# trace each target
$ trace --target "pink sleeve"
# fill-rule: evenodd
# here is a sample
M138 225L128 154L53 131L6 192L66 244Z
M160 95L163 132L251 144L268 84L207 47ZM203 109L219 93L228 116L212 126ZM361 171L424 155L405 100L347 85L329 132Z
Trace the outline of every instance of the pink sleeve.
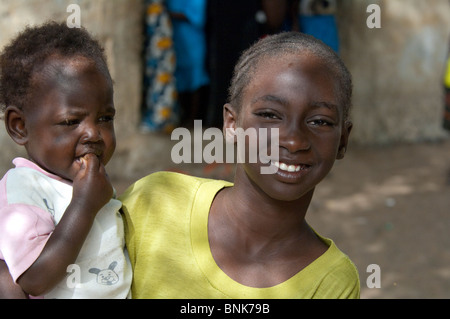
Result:
M48 212L36 207L20 204L14 204L1 209L0 212L0 249L2 257L7 264L14 281L16 281L35 261L38 258L44 247L55 226L51 216Z

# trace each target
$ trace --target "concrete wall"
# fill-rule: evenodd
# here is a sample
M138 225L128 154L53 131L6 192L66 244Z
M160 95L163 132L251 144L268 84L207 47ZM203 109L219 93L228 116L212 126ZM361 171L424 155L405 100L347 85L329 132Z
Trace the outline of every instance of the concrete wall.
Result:
M352 117L355 124L351 139L354 143L367 145L400 142L412 142L441 139L446 135L441 128L442 98L441 84L450 28L450 4L448 0L340 0L338 7L338 22L341 41L341 55L354 76L354 106ZM67 5L75 3L81 6L81 23L100 39L106 48L111 72L116 84L115 100L117 111L116 131L118 139L118 148L108 170L115 177L137 178L148 172L165 168L171 162L167 144L171 142L169 137L164 135L139 133L139 110L141 102L141 82L142 64L141 60L143 0L0 0L0 49L26 24L39 24L49 19L66 20L69 15L66 11ZM5 172L14 156L23 155L23 150L13 145L0 123L0 176ZM381 29L369 29L365 22L369 15L366 11L368 4L378 4L381 9Z
M338 17L341 41L341 54L353 74L354 80L354 99L353 120L355 125L351 140L360 144L383 144L395 142L412 142L438 139L445 136L441 126L443 106L442 82L445 59L448 50L450 29L450 2L446 0L346 0L340 1ZM369 29L365 23L370 14L365 11L369 4L378 4L381 9L381 28Z

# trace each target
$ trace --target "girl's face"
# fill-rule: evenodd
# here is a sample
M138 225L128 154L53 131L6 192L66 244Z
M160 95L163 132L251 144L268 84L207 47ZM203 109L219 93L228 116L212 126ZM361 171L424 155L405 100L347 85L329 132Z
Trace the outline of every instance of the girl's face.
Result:
M335 83L328 69L316 58L307 55L301 56L289 55L282 58L270 58L260 62L255 75L244 93L240 112L234 115L236 119L230 121L231 115L225 115L225 127L257 128L279 129L279 161L272 161L271 165L275 165L279 168L275 174L265 175L260 173L261 163L247 163L241 165L246 176L264 192L272 198L287 201L295 200L313 191L316 185L328 174L337 158L342 158L351 128L351 123L344 123L342 106L339 106Z
M105 74L101 73L92 61L82 57L77 57L72 59L58 58L47 63L36 82L32 95L32 103L24 108L25 125L27 136L25 145L30 159L44 169L65 179L72 181L80 169L81 162L80 158L89 153L95 154L103 165L107 164L115 149L116 143L113 123L115 114L112 84Z

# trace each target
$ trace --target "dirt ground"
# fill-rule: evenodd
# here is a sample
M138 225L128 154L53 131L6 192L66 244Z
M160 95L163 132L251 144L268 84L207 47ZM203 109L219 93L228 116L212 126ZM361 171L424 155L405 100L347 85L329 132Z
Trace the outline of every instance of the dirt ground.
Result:
M367 299L426 298L450 298L450 139L438 142L373 148L351 147L343 161L337 161L330 175L318 186L307 217L309 222L319 233L334 240L340 249L350 256L359 270L361 283L361 298ZM175 170L198 176L232 180L233 167L225 164L215 166L196 164L184 165L168 165L166 170ZM381 288L368 288L367 280L372 273L368 265L379 265ZM114 181L117 189L120 194L132 181Z

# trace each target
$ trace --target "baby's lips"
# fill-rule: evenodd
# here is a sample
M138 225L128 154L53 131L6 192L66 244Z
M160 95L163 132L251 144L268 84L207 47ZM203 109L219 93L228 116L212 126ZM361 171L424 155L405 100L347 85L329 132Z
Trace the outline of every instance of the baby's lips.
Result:
M87 161L90 160L95 159L97 156L93 153L89 153L85 154L82 158Z
M96 156L96 155L92 153L88 153L78 158L77 161L79 161L82 167L86 167L89 160L95 160Z
M86 167L87 163L87 160L85 156L77 158L77 161L81 164L79 165L83 168Z

